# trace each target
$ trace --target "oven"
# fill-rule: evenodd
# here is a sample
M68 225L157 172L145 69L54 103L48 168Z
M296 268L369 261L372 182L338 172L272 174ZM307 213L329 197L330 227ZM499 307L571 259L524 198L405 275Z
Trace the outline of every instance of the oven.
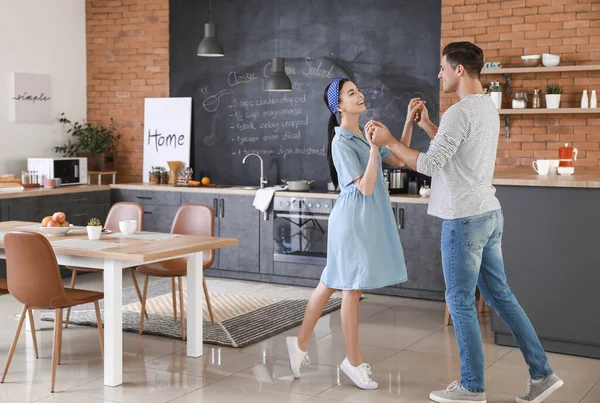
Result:
M326 266L327 250L327 235L330 215L333 205L333 199L322 199L306 197L291 197L275 196L274 201L274 218L273 222L274 248L274 262L280 262L295 263L322 266Z

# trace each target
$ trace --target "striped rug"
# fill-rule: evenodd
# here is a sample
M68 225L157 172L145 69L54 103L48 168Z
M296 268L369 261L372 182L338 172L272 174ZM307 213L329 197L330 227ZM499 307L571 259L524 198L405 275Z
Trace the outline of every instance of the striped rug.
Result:
M205 300L203 302L203 338L205 343L239 348L244 347L268 338L301 324L308 299L296 299L292 300L265 296L250 296L246 295L210 292L211 302L215 316L215 325L211 324ZM173 308L171 279L159 279L149 282L147 306L149 317L144 324L144 334L149 334L173 338L181 338L179 303L177 321L173 317ZM133 332L139 332L139 323L141 307L134 287L123 288L123 330ZM97 327L93 303L72 308L70 323ZM341 308L341 298L331 298L323 311L323 315ZM42 320L54 321L54 315L52 310L42 314ZM103 299L99 304L103 309ZM187 294L184 288L184 299ZM176 297L179 302L179 294Z

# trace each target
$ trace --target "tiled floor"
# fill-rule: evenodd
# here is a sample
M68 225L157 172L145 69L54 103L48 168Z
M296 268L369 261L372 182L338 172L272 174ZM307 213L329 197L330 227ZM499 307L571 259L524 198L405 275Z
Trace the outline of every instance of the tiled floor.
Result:
M23 334L5 383L0 386L0 402L96 403L101 402L170 402L263 403L308 402L312 403L361 402L427 402L430 390L442 388L459 377L459 360L452 327L443 327L443 303L370 295L360 305L360 341L365 360L372 365L373 375L380 387L373 392L356 389L337 367L345 355L339 310L320 319L309 349L312 364L303 369L303 378L295 381L290 373L285 346L285 336L296 334L297 328L243 349L221 348L205 345L203 358L194 359L186 358L184 342L152 336L124 333L124 384L118 388L103 387L101 355L95 328L73 326L63 332L63 364L58 368L56 393L49 392L52 339L51 322L44 322L44 330L39 331L40 359L35 360L29 333ZM515 396L524 391L527 379L527 369L518 350L495 345L489 327L489 314L482 314L482 320L488 396L488 402L514 402ZM552 402L600 403L600 361L550 353L551 363L566 384L554 395ZM311 289L208 279L209 289L220 290L243 289L248 293L305 297L310 295ZM0 298L0 362L3 367L17 323L13 316L21 310L19 304L9 295ZM78 277L78 286L90 289L101 289L100 277L96 274ZM125 273L124 286L131 285L129 275Z

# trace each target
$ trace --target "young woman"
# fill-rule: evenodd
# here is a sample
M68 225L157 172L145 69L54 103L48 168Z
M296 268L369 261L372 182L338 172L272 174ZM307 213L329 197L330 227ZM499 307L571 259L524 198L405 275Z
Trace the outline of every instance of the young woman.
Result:
M310 298L299 335L286 338L292 374L299 379L301 365L310 363L307 352L308 344L315 326L328 300L335 291L342 290L341 317L347 352L347 356L339 366L360 389L375 389L379 385L371 379L370 366L363 362L358 341L358 303L363 290L374 289L405 282L407 278L404 256L391 206L388 190L382 173L382 161L395 166L404 166L403 162L394 156L389 151L374 144L359 123L359 117L365 110L364 97L355 84L344 77L334 77L334 81L326 88L324 99L331 113L328 130L328 159L332 181L342 189L330 216L327 255L327 264L322 274L320 282ZM423 106L423 102L414 98L409 105L407 118L401 141L408 145L411 139L413 121ZM337 114L341 118L338 126Z

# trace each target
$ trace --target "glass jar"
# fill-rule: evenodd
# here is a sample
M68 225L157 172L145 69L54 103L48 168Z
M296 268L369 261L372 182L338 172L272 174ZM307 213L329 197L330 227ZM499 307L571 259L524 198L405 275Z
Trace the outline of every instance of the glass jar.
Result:
M515 109L525 109L527 106L527 93L525 92L514 92L512 96L512 108Z
M149 172L149 183L153 185L155 185L159 183L159 177L158 179L156 167L151 167L151 169Z
M166 169L164 168L160 168L160 184L168 184L168 173Z
M541 108L541 97L540 90L536 89L534 89L533 97L532 102L532 107L536 109L539 108Z

